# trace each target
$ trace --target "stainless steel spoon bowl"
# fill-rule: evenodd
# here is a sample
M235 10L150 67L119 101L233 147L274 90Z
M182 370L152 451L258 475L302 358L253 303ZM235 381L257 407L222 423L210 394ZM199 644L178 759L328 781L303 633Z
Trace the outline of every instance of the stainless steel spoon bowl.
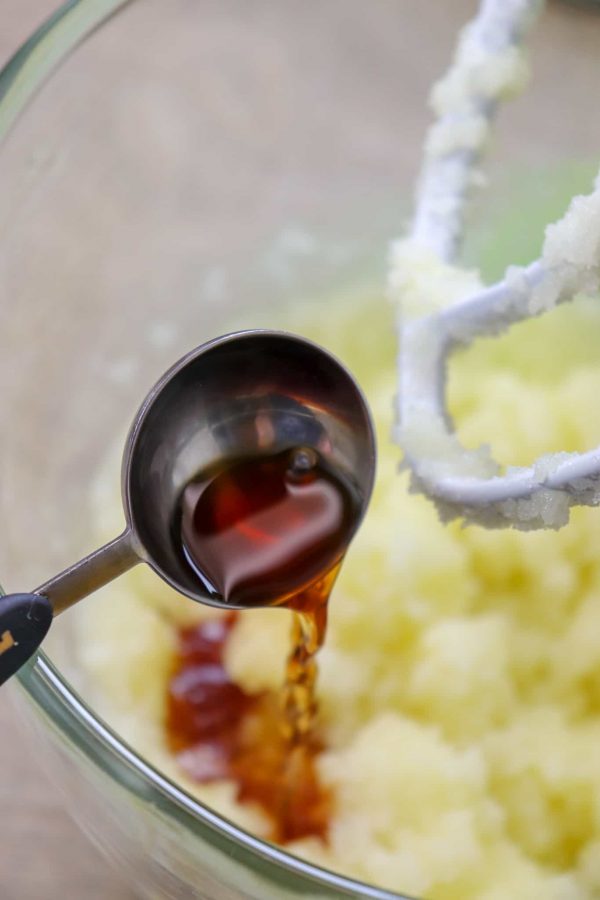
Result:
M364 514L372 489L375 466L375 438L370 413L361 391L348 371L326 351L306 339L282 332L255 330L224 335L193 350L163 375L142 403L126 440L122 468L122 494L127 526L122 534L30 593L0 598L0 683L15 672L38 647L55 616L140 562L145 562L173 588L194 600L231 609L232 605L207 592L178 549L172 535L173 518L183 487L205 468L253 453L282 451L297 446L314 448L352 481L361 505L359 520Z

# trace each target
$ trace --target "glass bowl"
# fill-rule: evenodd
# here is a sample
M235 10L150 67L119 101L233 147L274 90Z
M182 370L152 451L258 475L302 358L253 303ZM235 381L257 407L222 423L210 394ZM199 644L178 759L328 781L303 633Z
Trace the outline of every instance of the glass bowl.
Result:
M473 11L467 0L442 5L420 0L350 0L300 4L293 0L224 0L195 3L188 0L71 0L31 37L0 74L0 219L2 231L0 360L2 453L0 576L7 590L28 589L92 549L89 483L151 383L179 355L235 324L285 326L292 304L319 312L329 298L383 289L387 241L403 228L428 115L425 101L430 82L445 66L457 29ZM288 897L402 897L321 870L245 833L196 801L140 758L85 704L86 688L71 654L67 615L56 623L47 649L20 674L19 702L53 775L65 789L74 815L142 897L277 900ZM531 91L503 114L485 216L502 235L502 252L488 254L488 270L530 260L537 240L512 229L516 207L533 198L541 222L559 213L567 191L585 188L596 135L583 98L593 82L600 21L594 14L555 5L533 40L537 79ZM569 129L555 113L556 107L570 110ZM479 231L469 252L479 255L483 239Z

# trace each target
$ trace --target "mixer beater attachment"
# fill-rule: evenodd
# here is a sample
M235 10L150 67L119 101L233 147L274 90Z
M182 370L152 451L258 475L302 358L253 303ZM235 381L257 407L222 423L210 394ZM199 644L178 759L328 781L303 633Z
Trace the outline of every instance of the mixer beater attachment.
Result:
M486 447L471 451L463 446L454 432L444 398L448 354L482 335L498 335L513 323L537 315L580 294L596 294L600 285L600 176L590 195L574 198L561 221L547 227L541 257L526 267L509 267L500 283L484 287L477 272L465 269L456 262L464 229L465 208L473 188L482 180L478 168L500 101L518 92L528 79L523 40L544 4L538 0L483 0L477 15L460 36L453 66L433 90L432 103L437 117L427 137L413 223L409 235L391 245L388 293L398 305L399 356L395 438L402 448L411 474L411 487L433 499L444 521L457 518L491 527L513 526L522 529L562 526L568 521L570 506L600 504L600 447L584 453L560 453L541 457L528 467L512 467L503 472Z

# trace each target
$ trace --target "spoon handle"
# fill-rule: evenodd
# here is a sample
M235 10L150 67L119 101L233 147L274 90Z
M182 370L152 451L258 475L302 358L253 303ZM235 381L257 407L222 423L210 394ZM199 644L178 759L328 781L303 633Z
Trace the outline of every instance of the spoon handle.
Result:
M130 531L126 530L123 534L78 562L37 588L34 593L17 593L0 597L0 685L17 672L39 647L46 635L54 617L83 598L139 563L141 559L136 550Z
M0 685L18 671L36 651L49 630L53 616L52 606L47 598L36 594L19 593L0 597Z
M130 529L35 589L35 593L42 595L48 599L56 616L82 599L108 583L142 561L134 546L134 542Z

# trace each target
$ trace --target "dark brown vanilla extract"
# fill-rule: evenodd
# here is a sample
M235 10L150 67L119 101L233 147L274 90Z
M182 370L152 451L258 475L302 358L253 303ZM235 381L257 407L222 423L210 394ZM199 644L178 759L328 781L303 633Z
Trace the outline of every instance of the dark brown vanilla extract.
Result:
M202 783L225 778L235 781L240 802L256 802L268 813L273 824L272 839L281 843L311 835L326 837L331 805L329 793L319 782L315 761L322 748L316 729L316 654L325 639L329 595L360 514L359 498L350 482L310 448L297 449L233 461L221 470L194 479L183 490L180 513L180 531L184 555L206 587L234 606L284 606L294 611L291 650L280 695L270 692L251 696L230 680L222 661L227 640L238 613L181 632L179 657L169 693L168 732L171 746L188 775Z

